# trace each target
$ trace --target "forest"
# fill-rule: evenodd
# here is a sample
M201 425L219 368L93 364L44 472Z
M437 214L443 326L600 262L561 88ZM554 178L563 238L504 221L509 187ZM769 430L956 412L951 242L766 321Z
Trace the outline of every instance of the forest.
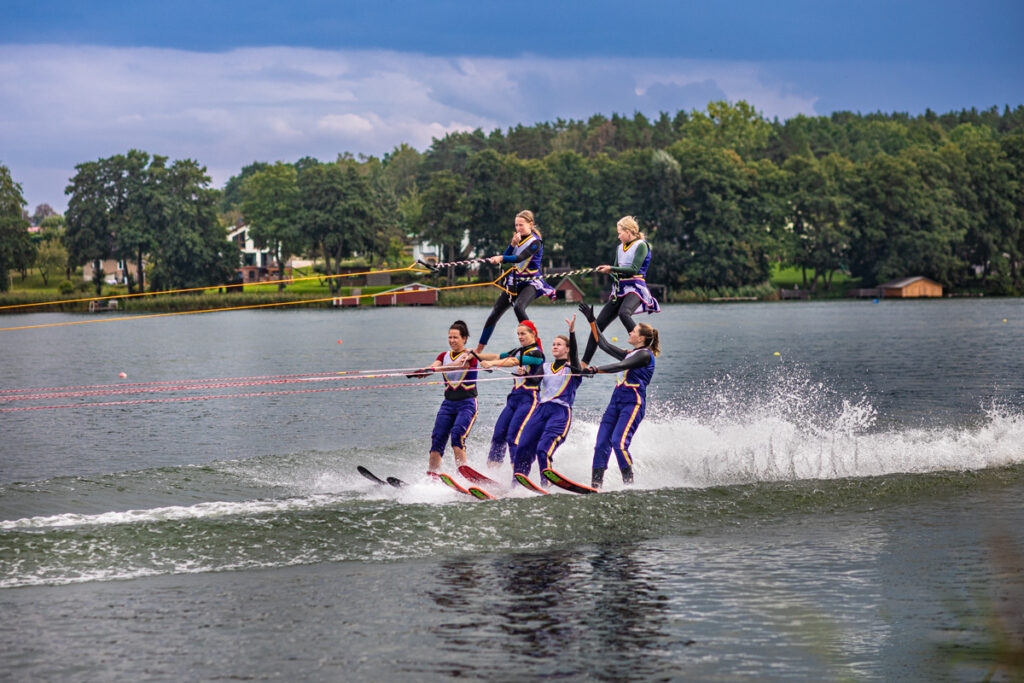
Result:
M29 221L10 171L0 166L0 267L16 270L30 266L46 244L58 240L72 265L109 257L146 262L150 280L133 284L144 291L228 282L239 256L224 238L226 229L247 222L255 239L279 259L301 254L318 259L324 273L338 273L343 262L359 254L371 264L402 265L412 241L440 245L442 261L500 253L509 241L514 214L527 207L536 214L547 266L581 268L610 261L615 245L615 222L624 215L636 216L654 252L648 281L665 285L669 292L704 288L733 289L766 284L773 267L797 267L805 289L828 290L839 272L870 286L903 276L924 275L952 290L1019 296L1024 288L1024 106L923 114L838 112L827 116L799 116L783 121L766 119L749 103L710 102L705 109L649 117L616 115L447 134L422 152L402 143L381 157L343 154L332 160L257 161L241 169L222 189L214 189L199 159L173 161L138 150L79 164L67 188L68 212L33 242L23 235Z

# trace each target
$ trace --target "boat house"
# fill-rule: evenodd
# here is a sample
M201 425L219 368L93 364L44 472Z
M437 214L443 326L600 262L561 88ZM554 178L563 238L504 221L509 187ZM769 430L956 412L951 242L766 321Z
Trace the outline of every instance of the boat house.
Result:
M940 284L928 278L921 276L915 276L892 281L878 286L879 295L884 298L908 298L931 297L942 297L943 289Z

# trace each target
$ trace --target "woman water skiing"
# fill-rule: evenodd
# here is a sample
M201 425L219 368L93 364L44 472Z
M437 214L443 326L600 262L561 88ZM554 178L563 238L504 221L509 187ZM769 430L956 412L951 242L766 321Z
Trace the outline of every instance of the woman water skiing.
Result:
M576 344L574 315L571 320L567 320L570 335L558 335L552 343L551 351L555 361L545 363L537 400L525 419L517 439L514 461L514 473L528 476L534 460L538 462L540 471L549 468L555 451L564 440L571 425L572 407L577 389L582 379Z
M553 299L556 291L544 279L541 272L543 245L540 234L535 226L533 213L527 209L518 213L515 218L515 233L509 246L503 254L491 257L489 261L494 264L504 264L513 268L505 280L504 287L506 291L501 293L486 321L478 344L475 351L481 354L487 344L499 320L509 307L513 306L519 322L529 319L525 308L538 296L543 295Z
M632 349L620 349L607 342L599 330L592 307L586 304L580 304L579 308L590 323L592 337L602 350L618 359L618 363L597 367L592 366L583 371L589 374L619 372L611 399L601 421L595 445L592 468L592 488L601 489L610 454L614 450L624 484L633 483L632 458L628 448L633 436L645 413L646 401L646 389L654 373L656 356L660 353L659 332L649 325L641 323L634 326L630 331L628 341Z
M448 343L451 350L440 353L429 367L407 376L412 377L424 377L433 372L441 372L444 380L444 398L438 411L432 433L428 472L440 471L442 457L447 443L450 438L457 467L467 463L466 441L477 415L477 359L464 347L469 335L468 328L465 322L458 320L451 324L448 334Z
M475 354L481 361L480 368L499 367L517 367L517 374L514 379L512 389L508 395L505 407L499 416L494 428L488 459L488 467L499 467L504 460L506 444L509 450L511 462L515 463L515 442L523 421L537 399L537 394L543 371L544 355L539 342L535 325L529 320L520 323L517 329L517 335L520 346L506 353L498 354Z
M660 307L648 288L644 279L650 263L651 255L650 245L646 241L634 216L626 216L618 221L616 228L621 247L616 249L616 265L601 265L597 267L598 272L612 275L616 282L608 302L597 316L596 325L602 333L616 316L621 320L628 333L637 325L631 316L639 310L649 313L660 313ZM583 365L589 364L597 348L597 343L593 336L589 336L583 358Z

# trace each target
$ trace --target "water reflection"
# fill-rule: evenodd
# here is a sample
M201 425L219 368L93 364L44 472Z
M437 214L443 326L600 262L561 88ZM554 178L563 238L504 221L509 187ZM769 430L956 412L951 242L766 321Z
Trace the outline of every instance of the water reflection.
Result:
M507 661L513 668L520 667L523 675L576 676L610 679L663 675L675 668L668 655L693 642L669 632L669 601L648 558L652 558L650 549L640 550L636 544L602 544L591 549L557 550L541 554L516 554L480 560L462 558L445 562L427 593L444 615L434 632L447 662L434 670L447 675L487 675L467 658L479 661Z

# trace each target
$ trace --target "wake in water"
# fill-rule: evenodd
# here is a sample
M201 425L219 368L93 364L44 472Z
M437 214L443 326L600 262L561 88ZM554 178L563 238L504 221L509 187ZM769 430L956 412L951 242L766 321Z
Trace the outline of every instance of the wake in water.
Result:
M702 386L700 407L655 405L633 440L637 484L625 495L576 496L572 494L540 496L517 489L511 500L482 504L425 480L422 440L395 442L382 449L295 453L181 467L147 469L88 478L72 477L0 486L0 587L51 584L348 560L381 561L462 552L530 551L565 543L582 543L679 533L681 529L725 523L735 514L762 514L765 508L813 515L816 505L856 505L895 479L901 482L896 502L936 496L934 472L954 472L953 486L970 486L976 472L989 470L996 480L1009 467L1009 480L1019 481L1024 460L1024 413L994 404L971 426L905 427L881 417L866 397L849 397L789 370L780 369L756 382L727 376ZM578 419L554 466L568 475L587 480L598 419ZM396 475L413 485L400 489L375 485L354 472L356 464L367 464L383 475ZM470 462L479 462L487 434L476 433ZM613 471L605 478L610 491L623 490ZM503 480L508 469L487 473ZM800 491L821 493L810 502ZM595 525L595 517L615 521Z
M756 385L728 376L704 386L705 407L694 410L669 409L661 418L644 422L635 442L639 470L671 485L698 487L755 482L830 479L944 471L969 471L1024 463L1024 412L992 403L971 426L906 427L890 419L880 428L880 415L865 396L846 398L829 386L792 372L779 370L766 381Z

